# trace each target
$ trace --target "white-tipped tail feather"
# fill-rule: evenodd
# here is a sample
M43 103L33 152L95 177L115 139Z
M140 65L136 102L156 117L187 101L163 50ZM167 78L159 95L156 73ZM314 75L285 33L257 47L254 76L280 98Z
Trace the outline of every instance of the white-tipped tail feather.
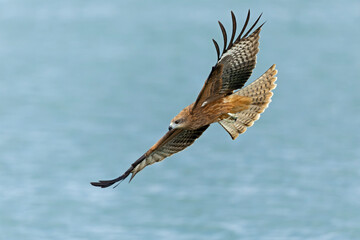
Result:
M231 114L231 117L223 120L219 121L220 125L231 135L232 139L236 139L238 135L245 132L247 128L253 125L254 121L258 120L262 112L267 108L273 94L271 91L276 87L276 83L275 85L277 71L274 64L260 77L252 83L245 87L233 93L237 95L250 97L252 101L249 108L240 112L235 114Z

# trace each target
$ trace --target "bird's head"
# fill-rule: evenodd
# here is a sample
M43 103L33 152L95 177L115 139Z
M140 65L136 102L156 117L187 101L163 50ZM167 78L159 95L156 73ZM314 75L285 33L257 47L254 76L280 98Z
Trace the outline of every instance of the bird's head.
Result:
M185 118L179 118L175 117L170 123L169 128L169 130L180 128L182 128L184 124L185 120Z
M180 128L186 128L189 123L190 113L190 106L189 106L187 107L186 107L177 115L172 119L169 126L169 130Z

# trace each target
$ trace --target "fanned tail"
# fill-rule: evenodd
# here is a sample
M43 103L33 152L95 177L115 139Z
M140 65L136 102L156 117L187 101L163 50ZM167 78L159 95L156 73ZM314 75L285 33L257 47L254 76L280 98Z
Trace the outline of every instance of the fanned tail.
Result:
M231 114L229 118L219 121L220 125L230 134L233 140L237 138L239 134L244 133L248 127L252 126L254 122L259 119L261 113L267 108L273 94L271 91L276 87L276 83L275 85L277 71L274 64L260 77L252 83L236 92L232 93L240 96L246 96L251 98L252 100L249 108L235 114Z

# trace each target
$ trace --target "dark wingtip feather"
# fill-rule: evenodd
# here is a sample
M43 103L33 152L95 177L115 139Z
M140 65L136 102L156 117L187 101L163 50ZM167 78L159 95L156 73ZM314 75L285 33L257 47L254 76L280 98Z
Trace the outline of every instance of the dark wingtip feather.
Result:
M222 23L219 20L218 23L222 32L224 42L224 46L222 52L220 52L220 49L218 44L213 38L212 40L215 46L217 53L217 60L220 60L220 57L235 44L239 42L242 39L247 37L248 35L253 29L257 24L261 17L263 13L260 14L260 15L254 23L246 33L242 36L246 29L250 19L250 10L249 8L245 22L240 33L234 42L234 40L236 33L236 28L237 26L235 14L231 10L232 26L232 32L230 40L229 45L227 45L227 34L225 29ZM256 31L262 27L266 22L266 21L258 27L255 31Z
M260 19L263 13L260 14L260 15L249 30L248 30L244 36L244 38L247 37L247 36L252 30L256 25Z
M222 52L224 53L226 49L227 45L227 34L225 29L223 25L219 20L218 22L220 27L223 35L224 45L223 50Z
M132 173L131 178L129 180L129 184L131 182L134 177L135 177L136 173Z
M97 182L91 182L91 185L97 187L106 188L112 185L117 182L119 181L107 180L100 180Z
M219 46L215 40L213 38L212 40L215 46L217 53L217 60L221 59L220 58L220 51Z
M121 183L121 181L122 181L128 177L131 172L134 168L132 165L125 173L117 178L110 180L100 180L97 182L91 182L91 186L92 185L96 187L106 188L118 182ZM117 184L114 188L119 185Z
M97 187L106 188L118 182L120 183L122 181L130 174L128 173L126 173L121 176L117 178L110 180L100 180L97 182L91 182L91 185ZM116 184L115 188L117 186Z
M258 29L262 28L262 27L266 22L265 20L258 28Z
M231 11L232 23L233 28L232 31L232 35L227 49L230 49L232 47L234 38L235 38L236 32L236 26L237 28L236 22L236 18L233 12L234 11Z
M248 11L247 17L245 21L244 25L239 35L235 41L236 42L240 41L241 38L243 33L244 33L245 30L248 24L250 17L250 8Z
M110 180L101 180L97 182L91 182L91 185L98 187L105 188L110 186L118 182L120 183L130 175L137 165L143 161L146 157L146 154L143 154L139 159L135 161L127 171L122 175L117 178ZM136 175L133 173L131 178L130 181ZM114 188L119 185L117 184Z

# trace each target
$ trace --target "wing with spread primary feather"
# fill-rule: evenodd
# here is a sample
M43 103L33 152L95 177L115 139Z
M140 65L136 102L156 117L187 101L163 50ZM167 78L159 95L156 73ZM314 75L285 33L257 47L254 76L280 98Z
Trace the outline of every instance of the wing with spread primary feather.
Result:
M250 9L249 11L245 23L238 37L234 40L236 33L236 22L235 15L231 12L233 28L232 29L232 35L228 46L227 43L227 36L226 31L220 21L219 24L223 35L224 47L221 56L219 47L216 41L213 40L217 52L218 60L217 64L213 67L211 72L202 89L199 94L195 103L193 109L203 106L207 102L214 100L232 93L235 90L242 88L251 75L256 63L256 55L259 50L259 34L263 25L261 25L253 32L251 32L258 22L261 16L261 14L255 22L245 34L244 34L250 18Z
M134 176L144 168L147 166L160 161L178 152L183 150L189 146L194 143L195 140L201 136L203 132L207 129L209 125L208 125L195 130L178 129L174 129L169 131L155 144L143 155L139 159L133 163L129 169L122 175L117 178L110 180L101 180L98 182L92 182L91 184L98 187L105 188L110 186L117 182L121 181L128 177L131 173L132 174L130 182Z

